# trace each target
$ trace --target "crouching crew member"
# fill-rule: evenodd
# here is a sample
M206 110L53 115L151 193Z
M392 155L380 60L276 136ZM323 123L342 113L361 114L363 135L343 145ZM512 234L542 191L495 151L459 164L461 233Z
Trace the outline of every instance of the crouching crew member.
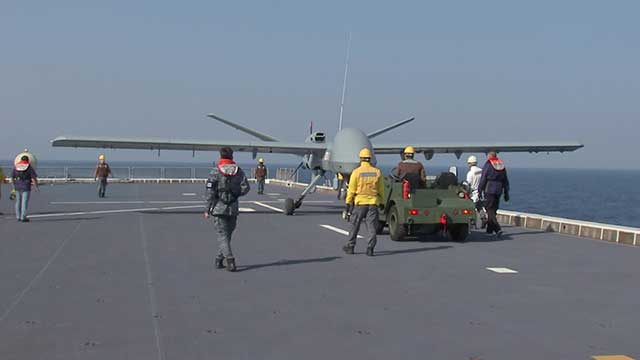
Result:
M373 256L375 246L377 241L376 234L376 229L378 222L378 205L383 204L384 192L384 188L381 171L370 163L372 155L370 149L364 148L359 152L360 162L360 166L351 173L346 198L347 214L351 214L350 218L352 225L349 235L349 239L343 249L346 254L353 254L361 224L364 220L368 233L368 245L366 253L369 256Z
M497 211L499 207L500 196L504 194L504 200L509 202L509 183L505 165L502 160L498 158L495 151L490 151L487 155L487 161L482 170L482 174L479 186L480 195L484 200L484 206L487 212L487 223L486 232L490 234L495 233L498 237L502 237L502 232L501 227L497 220Z
M212 217L214 226L218 235L219 251L215 259L215 264L216 268L220 269L224 268L224 261L226 258L226 269L229 271L236 271L235 259L230 245L232 233L235 230L239 213L239 205L238 198L245 195L251 190L248 181L244 172L233 160L233 152L231 148L224 147L220 149L220 159L217 165L211 172L206 184L206 199L207 203L204 216L207 218Z

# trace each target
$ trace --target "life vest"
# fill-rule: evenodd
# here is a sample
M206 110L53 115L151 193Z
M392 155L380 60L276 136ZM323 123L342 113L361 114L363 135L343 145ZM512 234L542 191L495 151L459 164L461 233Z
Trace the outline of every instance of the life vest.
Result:
M500 159L496 157L497 158L492 158L488 159L493 168L497 171L502 171L506 169L504 162Z

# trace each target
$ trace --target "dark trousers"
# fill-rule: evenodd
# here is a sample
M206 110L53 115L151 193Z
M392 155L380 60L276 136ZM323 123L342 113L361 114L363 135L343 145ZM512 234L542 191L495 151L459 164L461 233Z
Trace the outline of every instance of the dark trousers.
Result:
M257 178L257 181L256 179L258 189L257 190L258 194L263 194L264 192L265 178Z
M499 205L500 198L498 195L490 194L485 194L485 198L484 205L487 212L487 225L486 232L490 234L495 232L496 233L501 231L501 227L497 220L497 212Z
M378 210L377 205L356 205L353 210L351 219L352 223L352 227L349 233L349 239L347 245L351 247L355 247L356 241L362 222L364 222L366 226L368 234L368 247L373 249L377 243L376 232L376 227L378 223Z
M337 199L340 200L341 198L342 192L344 185L344 179L342 180L337 180Z

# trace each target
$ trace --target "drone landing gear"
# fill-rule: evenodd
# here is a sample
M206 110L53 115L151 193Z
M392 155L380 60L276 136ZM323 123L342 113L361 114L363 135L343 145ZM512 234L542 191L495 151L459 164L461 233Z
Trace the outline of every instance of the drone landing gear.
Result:
M323 171L315 174L315 175L310 183L300 195L297 200L289 198L285 199L284 208L284 215L293 215L296 209L298 209L302 204L304 197L312 191L315 187L324 177L324 171Z

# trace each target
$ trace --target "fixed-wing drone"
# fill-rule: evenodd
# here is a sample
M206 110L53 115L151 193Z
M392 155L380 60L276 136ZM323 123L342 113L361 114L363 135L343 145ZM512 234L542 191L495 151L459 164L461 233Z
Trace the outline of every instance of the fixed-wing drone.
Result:
M375 155L388 154L401 154L406 144L398 144L372 143L372 139L389 131L413 121L414 117L399 122L373 132L367 133L355 128L340 128L332 141L327 141L326 133L312 131L304 142L285 142L266 134L225 119L211 113L208 116L241 131L256 137L259 141L206 141L140 138L113 138L60 136L51 141L53 147L126 149L176 150L201 151L209 151L218 150L223 147L230 147L235 151L252 153L254 158L260 153L270 153L291 154L301 156L302 160L299 167L312 170L313 178L297 199L286 199L284 213L291 216L301 205L305 197L324 177L326 173L341 173L347 178L353 170L360 165L358 154L361 149L368 148L373 152L372 164L376 163ZM427 161L436 154L449 153L455 154L458 158L464 153L478 153L493 150L499 152L563 152L574 151L584 146L580 143L574 142L546 143L506 143L462 144L450 143L436 144L432 143L412 144L417 153L423 153Z

